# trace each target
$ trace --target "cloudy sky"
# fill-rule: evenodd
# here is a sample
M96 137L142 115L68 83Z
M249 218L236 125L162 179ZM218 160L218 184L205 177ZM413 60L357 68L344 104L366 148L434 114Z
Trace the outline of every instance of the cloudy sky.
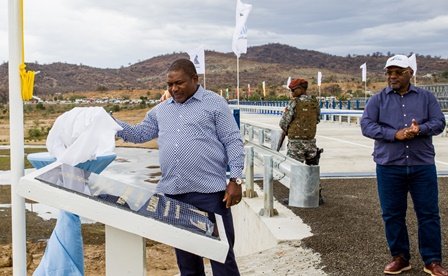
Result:
M25 55L27 61L40 63L65 62L105 68L117 68L159 55L175 52L185 52L202 45L205 49L223 52L231 52L232 37L235 25L235 14L236 0L25 0ZM275 43L287 44L302 49L308 49L343 56L350 54L366 54L375 52L408 54L412 52L448 58L448 0L346 0L342 1L322 0L242 0L246 3L252 4L253 8L248 18L248 46L254 46ZM8 61L8 3L13 0L0 0L0 62Z

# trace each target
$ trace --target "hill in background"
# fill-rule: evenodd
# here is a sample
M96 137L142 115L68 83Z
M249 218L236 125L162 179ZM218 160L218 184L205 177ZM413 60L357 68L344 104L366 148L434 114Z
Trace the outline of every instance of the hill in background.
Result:
M321 71L323 75L322 84L333 84L351 83L353 86L342 86L335 90L353 89L359 89L363 90L365 86L361 82L361 74L360 65L367 61L368 84L369 89L377 90L375 83L384 83L383 69L385 62L393 53L374 53L365 56L351 55L344 57L332 55L310 50L305 50L281 44L269 44L247 48L247 53L240 58L240 85L243 94L249 83L255 91L260 91L262 80L266 82L272 94L278 94L289 76L307 78L311 84L316 83L317 71ZM65 63L40 64L32 63L27 64L27 70L40 71L35 80L35 96L59 93L89 91L127 90L156 89L165 89L165 82L166 70L173 61L179 58L188 58L187 53L172 53L151 58L128 66L115 69L105 69ZM233 91L236 86L236 56L232 53L223 53L212 51L205 51L206 72L205 79L207 88L216 91L228 89ZM418 70L418 82L427 84L448 82L448 60L430 56L422 56L417 54ZM0 66L0 101L7 100L8 80L8 67L5 63ZM201 75L201 82L205 81Z

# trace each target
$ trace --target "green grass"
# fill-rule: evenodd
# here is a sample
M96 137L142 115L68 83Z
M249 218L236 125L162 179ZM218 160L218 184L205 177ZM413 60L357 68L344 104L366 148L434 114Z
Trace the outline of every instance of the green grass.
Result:
M4 171L6 170L10 170L10 150L8 149L0 149L0 170ZM33 168L33 167L26 157L27 154L39 152L45 152L48 150L47 149L43 147L41 148L25 148L25 157L24 155L25 168Z

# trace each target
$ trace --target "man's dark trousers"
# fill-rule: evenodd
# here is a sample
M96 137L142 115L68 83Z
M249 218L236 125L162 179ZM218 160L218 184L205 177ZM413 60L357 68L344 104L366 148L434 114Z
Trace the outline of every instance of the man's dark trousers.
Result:
M224 264L211 260L210 260L212 271L214 276L240 276L236 262L233 247L235 238L233 222L232 216L230 208L226 208L225 202L222 201L224 197L225 191L207 194L201 193L190 193L175 195L170 195L166 194L166 196L192 205L203 211L209 212L209 219L214 223L216 223L214 213L221 215L229 244L229 251L226 260ZM203 258L188 252L179 249L175 249L178 265L182 276L205 276Z
M377 174L378 190L387 240L389 247L392 256L402 255L406 259L410 260L409 249L409 238L405 220L407 205L407 195L410 194L412 198L418 222L418 228L419 250L423 261L426 265L434 261L441 261L441 237L440 220L438 202L438 193L437 174L435 165L400 166L386 165L377 165L376 170Z

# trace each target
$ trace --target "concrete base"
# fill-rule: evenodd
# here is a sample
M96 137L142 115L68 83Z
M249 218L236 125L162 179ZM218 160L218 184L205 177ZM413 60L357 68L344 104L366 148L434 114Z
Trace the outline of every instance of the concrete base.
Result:
M237 205L232 208L236 238L235 243L234 250L237 257L249 255L275 247L279 243L286 241L299 240L311 236L311 228L306 224L290 210L281 204L274 200L274 207L278 212L278 216L268 217L258 215L260 209L264 208L264 203L263 192L255 185L255 191L261 196L252 198L245 198Z

